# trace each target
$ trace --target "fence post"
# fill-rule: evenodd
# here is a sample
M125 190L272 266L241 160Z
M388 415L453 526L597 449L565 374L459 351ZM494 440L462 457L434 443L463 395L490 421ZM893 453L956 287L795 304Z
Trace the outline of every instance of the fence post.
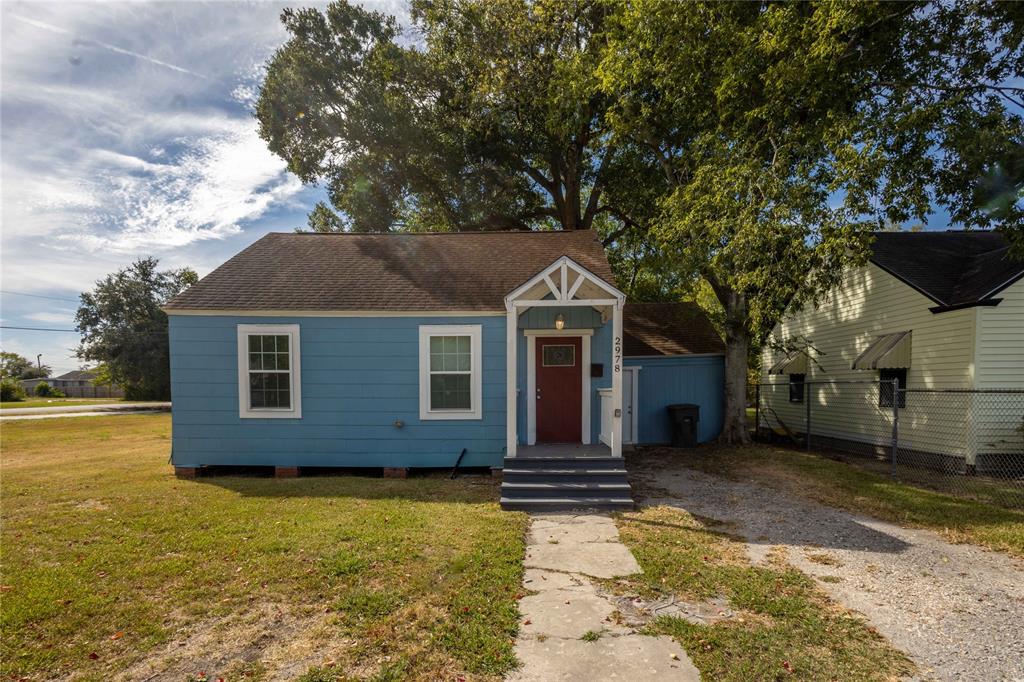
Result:
M755 437L759 437L760 433L760 396L761 386L759 382L758 384L755 384L755 425L754 433Z
M805 424L806 428L805 435L805 450L809 452L811 445L811 394L812 382L805 382L805 387L806 391L805 396L806 408L806 417Z
M899 432L898 428L899 384L899 379L895 378L892 382L892 432L891 455L891 474L892 478L896 478L897 472L897 457Z

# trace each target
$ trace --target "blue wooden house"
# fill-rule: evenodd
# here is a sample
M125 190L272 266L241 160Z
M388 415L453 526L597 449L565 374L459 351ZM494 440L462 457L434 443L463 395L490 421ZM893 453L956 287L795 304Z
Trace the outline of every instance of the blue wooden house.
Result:
M278 233L266 235L165 305L169 317L173 411L173 465L185 477L211 466L269 466L280 475L296 475L302 467L380 467L389 475L404 475L410 468L454 466L503 468L507 507L523 496L534 506L565 504L571 488L581 501L630 504L621 461L623 446L669 441L668 403L694 403L700 405L699 440L716 438L722 421L723 343L697 308L687 304L629 304L615 282L603 248L592 231L367 234Z

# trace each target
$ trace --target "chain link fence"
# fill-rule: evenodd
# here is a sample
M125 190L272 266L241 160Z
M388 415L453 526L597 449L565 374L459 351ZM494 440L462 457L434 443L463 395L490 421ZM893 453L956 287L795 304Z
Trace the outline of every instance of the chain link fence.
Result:
M896 479L1005 506L1024 508L1024 390L973 390L900 387L897 382L836 381L824 382L779 381L752 386L756 438L786 442L814 451L852 455L845 461L888 474Z

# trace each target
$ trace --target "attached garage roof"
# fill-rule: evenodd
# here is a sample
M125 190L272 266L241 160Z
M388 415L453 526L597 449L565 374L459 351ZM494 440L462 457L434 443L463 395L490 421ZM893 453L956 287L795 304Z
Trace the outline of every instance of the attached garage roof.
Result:
M852 365L852 369L872 370L909 368L911 360L912 340L912 331L902 331L876 337L869 345L856 359Z
M253 244L163 306L169 312L194 310L267 311L504 311L504 296L562 256L567 256L610 284L615 282L603 248L594 231L352 234L348 233L270 233Z
M648 303L627 303L623 310L624 355L629 356L652 356L702 354L722 354L725 349L724 343L702 309L696 303L686 302Z

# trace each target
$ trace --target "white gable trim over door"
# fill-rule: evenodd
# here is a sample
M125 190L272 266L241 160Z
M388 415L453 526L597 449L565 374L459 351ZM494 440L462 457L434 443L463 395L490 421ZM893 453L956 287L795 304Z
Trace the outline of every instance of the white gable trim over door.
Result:
M562 256L554 262L508 294L505 299L507 307L511 305L522 307L534 305L564 305L570 302L574 305L600 305L605 306L625 301L625 294L583 266L566 256ZM553 299L545 299L550 294Z
M506 314L506 456L515 456L518 442L517 425L517 399L518 345L516 332L519 315L529 307L575 306L591 306L602 314L602 322L612 321L612 353L611 357L612 389L616 404L621 404L622 378L622 314L626 296L617 288L567 256L562 256L510 292L505 298ZM585 364L583 370L582 443L590 443L590 379L589 375L591 330L561 330L566 335L581 336ZM526 400L528 429L525 440L531 444L536 442L535 389L535 349L532 337L528 335L526 363L528 383ZM613 410L610 433L612 456L622 456L621 427L622 409ZM536 335L558 335L551 333L559 330L531 330Z

